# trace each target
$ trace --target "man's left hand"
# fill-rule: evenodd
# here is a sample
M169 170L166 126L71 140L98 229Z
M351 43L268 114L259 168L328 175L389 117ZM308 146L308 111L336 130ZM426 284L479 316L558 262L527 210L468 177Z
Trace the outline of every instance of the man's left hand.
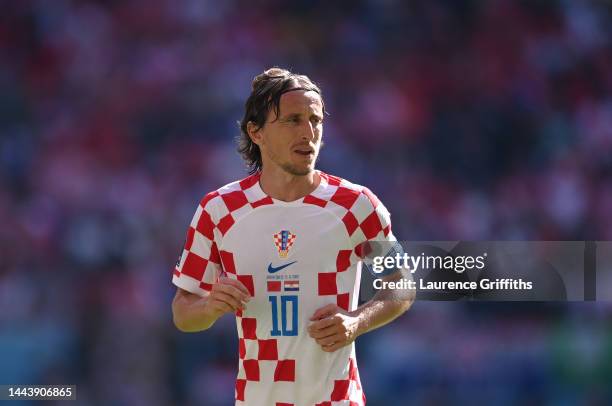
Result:
M359 319L335 304L329 304L316 310L312 317L310 318L311 322L307 329L309 334L321 347L324 352L333 352L353 342L358 337L358 331Z

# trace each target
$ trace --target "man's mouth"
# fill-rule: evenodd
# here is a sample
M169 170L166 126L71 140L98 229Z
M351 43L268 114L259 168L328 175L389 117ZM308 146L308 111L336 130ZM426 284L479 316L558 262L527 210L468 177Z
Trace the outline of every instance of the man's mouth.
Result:
M314 149L306 147L302 147L294 150L295 153L306 156L313 154L314 154Z

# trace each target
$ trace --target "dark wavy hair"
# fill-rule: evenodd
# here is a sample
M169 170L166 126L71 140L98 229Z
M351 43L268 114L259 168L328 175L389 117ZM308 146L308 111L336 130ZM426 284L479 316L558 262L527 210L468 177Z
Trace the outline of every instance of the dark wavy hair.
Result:
M241 133L237 139L238 151L247 164L250 175L262 170L262 160L259 146L254 143L248 135L247 126L249 122L253 122L258 130L266 124L269 112L273 110L278 118L279 112L281 95L289 91L298 90L314 91L318 93L323 104L323 115L326 111L320 88L306 76L294 73L282 68L274 67L263 72L255 77L252 83L252 91L245 104L245 111L242 120L238 123Z

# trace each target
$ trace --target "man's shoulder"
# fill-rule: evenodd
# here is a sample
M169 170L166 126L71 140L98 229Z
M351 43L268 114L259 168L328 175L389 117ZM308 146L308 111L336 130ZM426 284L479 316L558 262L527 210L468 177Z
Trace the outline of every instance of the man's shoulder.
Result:
M332 196L332 200L339 198L342 196L347 197L351 195L360 200L369 201L374 208L375 208L381 204L377 196L367 187L350 181L341 177L318 171L323 181L326 182L329 188L336 189L334 194Z
M370 191L367 187L351 182L339 177L320 172L322 182L326 183L322 189L320 196L321 200L327 200L320 205L336 213L341 219L351 237L360 243L365 239L371 240L377 238L387 238L391 230L390 215L388 211L375 194Z
M260 175L261 174L257 173L242 179L231 182L207 193L200 201L200 205L203 209L208 210L213 209L217 206L226 206L229 208L238 208L254 201L258 198L263 197L253 192L252 188L258 183Z
M323 182L332 187L341 187L356 191L361 192L364 186L354 183L344 178L326 173L321 171L317 171L321 177Z

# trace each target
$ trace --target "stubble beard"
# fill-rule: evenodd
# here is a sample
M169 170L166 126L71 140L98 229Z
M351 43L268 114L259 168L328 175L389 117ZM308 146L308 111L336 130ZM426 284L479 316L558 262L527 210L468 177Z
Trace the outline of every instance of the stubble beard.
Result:
M305 166L301 166L294 164L286 162L284 163L280 163L279 166L286 172L294 176L306 176L314 171L315 164L318 157L318 153L311 163Z
M293 176L306 176L310 174L314 171L315 165L318 158L318 152L317 150L312 162L305 166L301 166L288 162L280 162L275 155L269 156L270 159L284 171L289 174Z
M300 168L295 165L289 164L284 164L280 166L284 171L294 176L305 176L309 174L313 171L314 167L314 165L306 167L307 168Z

